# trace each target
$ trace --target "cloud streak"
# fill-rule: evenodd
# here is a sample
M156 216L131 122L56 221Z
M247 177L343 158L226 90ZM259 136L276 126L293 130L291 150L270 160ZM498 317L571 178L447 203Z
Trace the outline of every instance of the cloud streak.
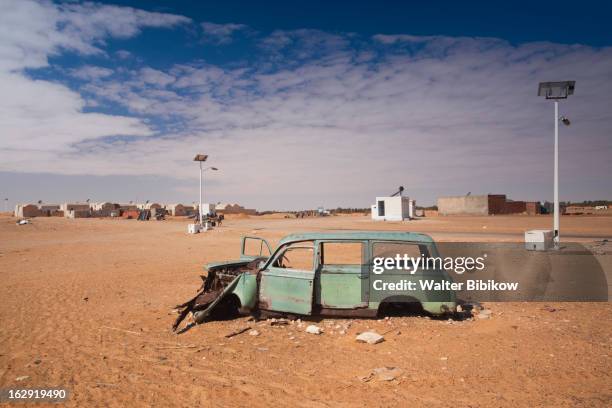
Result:
M204 35L203 40L205 42L209 42L218 45L224 45L232 42L236 33L249 29L246 25L233 23L221 24L210 22L202 22L201 27Z

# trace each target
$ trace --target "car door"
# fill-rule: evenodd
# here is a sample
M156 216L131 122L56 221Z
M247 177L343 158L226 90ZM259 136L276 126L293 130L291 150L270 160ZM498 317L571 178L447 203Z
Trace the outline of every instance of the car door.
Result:
M272 260L268 262L268 266L260 272L259 297L259 307L263 310L283 312L307 315L312 314L315 256L315 247L313 241L303 241L283 245L276 252Z
M269 243L264 239L259 237L247 236L243 236L241 243L241 254L240 258L244 260L252 260L263 257L268 258L271 254L271 249Z
M334 309L345 309L362 308L368 306L368 289L369 271L368 264L364 260L368 258L366 252L367 248L366 241L318 241L316 292L315 296L316 302L321 308Z

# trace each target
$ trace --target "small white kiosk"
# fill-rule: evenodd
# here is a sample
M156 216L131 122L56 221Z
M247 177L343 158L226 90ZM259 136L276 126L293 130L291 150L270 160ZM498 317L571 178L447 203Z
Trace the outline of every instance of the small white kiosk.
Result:
M414 218L415 202L408 197L402 196L388 196L386 197L376 197L376 204L371 206L371 216L373 220L382 221L397 221L408 220Z

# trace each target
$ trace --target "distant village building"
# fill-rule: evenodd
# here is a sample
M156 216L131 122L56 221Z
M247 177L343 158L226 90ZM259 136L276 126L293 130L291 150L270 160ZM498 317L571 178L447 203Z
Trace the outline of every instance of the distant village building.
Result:
M39 216L54 216L63 215L63 211L62 213L59 205L55 204L39 204L38 207L39 212Z
M212 203L203 203L202 206L202 213L204 216L209 215L214 215L216 211L216 205Z
M166 208L170 215L175 216L185 216L186 214L185 208L186 207L181 204L170 204L166 206Z
M222 214L245 214L254 215L258 212L254 209L248 209L235 203L234 204L224 203L218 203L215 207L215 211Z
M110 217L113 212L117 212L119 208L119 204L108 202L102 202L98 203L94 203L90 206L91 210L92 216L99 217Z
M66 218L85 218L91 216L91 208L89 203L63 203L60 208Z
M138 210L138 208L136 204L129 203L127 204L119 204L119 209L121 212L126 211L134 210Z
M183 208L185 217L186 216L190 216L196 214L197 214L197 206L184 206Z
M70 219L79 218L86 218L91 217L92 213L90 209L83 210L85 209L71 209L73 210L64 211L64 216L67 218L72 218Z
M60 209L65 212L73 210L79 210L83 211L86 210L90 210L90 204L86 203L65 203L61 204Z
M159 209L163 207L159 204L154 202L150 202L148 203L140 203L136 205L137 209L143 210L146 209L150 210L154 208Z
M15 217L21 218L34 217L40 216L40 211L38 207L36 205L32 204L18 204L15 208Z
M526 214L533 215L542 213L540 203L508 200L504 194L488 194L486 195L473 195L442 197L438 198L437 203L438 211L439 215L484 215L507 214Z

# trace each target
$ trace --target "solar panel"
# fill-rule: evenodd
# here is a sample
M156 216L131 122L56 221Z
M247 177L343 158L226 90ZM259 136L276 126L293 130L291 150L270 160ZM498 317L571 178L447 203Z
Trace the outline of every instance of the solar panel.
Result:
M559 81L557 82L543 82L539 83L538 92L538 96L544 96L548 99L566 99L570 95L574 94L575 81Z

